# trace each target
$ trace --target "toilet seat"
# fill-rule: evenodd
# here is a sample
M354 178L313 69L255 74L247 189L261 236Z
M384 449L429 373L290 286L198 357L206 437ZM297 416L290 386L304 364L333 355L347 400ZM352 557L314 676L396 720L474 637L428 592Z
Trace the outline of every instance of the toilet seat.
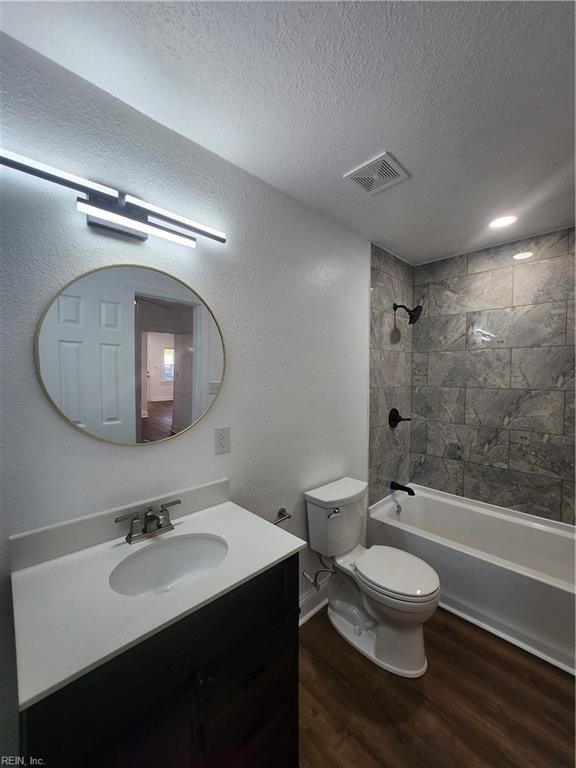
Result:
M365 586L370 590L381 595L398 601L416 603L430 602L438 595L440 584L438 576L433 568L419 558L401 550L395 548L383 546L372 546L356 559L354 566L354 573L361 587Z

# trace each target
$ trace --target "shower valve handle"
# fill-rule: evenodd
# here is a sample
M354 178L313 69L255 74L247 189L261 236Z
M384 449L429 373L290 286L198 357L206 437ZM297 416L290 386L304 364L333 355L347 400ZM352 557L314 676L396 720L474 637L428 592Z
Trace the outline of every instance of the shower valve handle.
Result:
M389 413L388 421L389 425L392 429L396 428L400 422L407 421L411 421L411 418L405 418L401 416L397 408L392 408Z

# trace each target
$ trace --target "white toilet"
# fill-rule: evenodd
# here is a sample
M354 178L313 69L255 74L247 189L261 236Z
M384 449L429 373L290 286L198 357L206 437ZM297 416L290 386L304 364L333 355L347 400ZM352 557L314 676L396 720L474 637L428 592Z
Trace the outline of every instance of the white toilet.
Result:
M424 561L399 549L383 546L362 547L361 542L367 507L366 500L367 483L350 478L344 478L305 493L309 529L310 547L322 556L333 557L337 571L330 579L328 591L328 615L333 626L349 643L379 666L393 673L407 677L420 677L427 669L422 626L434 613L439 601L440 585L437 573Z

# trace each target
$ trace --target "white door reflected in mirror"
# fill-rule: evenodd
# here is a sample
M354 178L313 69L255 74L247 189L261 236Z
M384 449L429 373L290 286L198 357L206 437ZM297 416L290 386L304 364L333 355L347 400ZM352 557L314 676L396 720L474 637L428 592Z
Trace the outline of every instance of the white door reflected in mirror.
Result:
M154 269L129 265L108 267L90 272L67 285L54 299L40 320L36 337L36 365L41 384L50 401L71 424L97 438L124 444L150 443L170 438L189 428L207 412L217 397L224 377L225 357L221 332L212 312L198 294L176 278Z

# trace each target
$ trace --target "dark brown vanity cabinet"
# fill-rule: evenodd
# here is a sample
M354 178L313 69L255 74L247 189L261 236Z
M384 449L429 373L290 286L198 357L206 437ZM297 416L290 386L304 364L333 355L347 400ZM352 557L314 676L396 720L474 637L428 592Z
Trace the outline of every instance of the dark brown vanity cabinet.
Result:
M23 711L21 717L22 750L26 755L43 759L46 768L272 768L295 768L298 764L298 563L296 555L142 642Z

